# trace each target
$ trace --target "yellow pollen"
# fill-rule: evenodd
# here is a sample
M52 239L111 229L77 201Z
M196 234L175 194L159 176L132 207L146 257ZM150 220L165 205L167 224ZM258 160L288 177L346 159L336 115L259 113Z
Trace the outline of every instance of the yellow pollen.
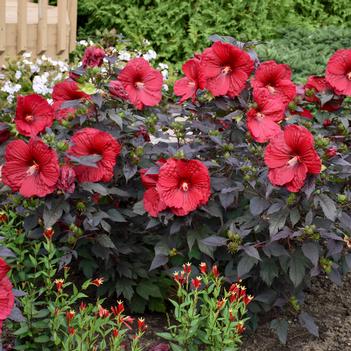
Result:
M34 118L32 115L28 115L25 117L25 121L27 122L31 122L35 119Z
M181 189L185 192L187 192L189 189L188 183L184 182L183 182L181 186Z
M231 72L231 67L230 66L226 66L222 69L222 73L225 74L229 74L227 73Z

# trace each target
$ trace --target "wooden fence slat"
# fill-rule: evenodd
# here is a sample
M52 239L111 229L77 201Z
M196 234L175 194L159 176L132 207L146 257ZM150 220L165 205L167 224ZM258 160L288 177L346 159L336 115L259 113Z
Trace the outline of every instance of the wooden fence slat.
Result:
M41 54L47 51L48 45L48 0L39 0L38 5L38 23L37 50L38 54Z
M4 52L6 47L6 0L0 0L0 54Z
M20 53L26 51L27 47L27 7L28 3L27 0L18 0L17 15L17 52Z
M67 4L67 0L58 0L57 7L58 14L57 35L57 54L62 54L66 49L67 45L67 8L68 8Z
M70 31L69 46L69 50L70 52L74 50L76 46L77 25L77 13L78 1L76 0L70 0L69 2L69 6L68 11L69 11Z

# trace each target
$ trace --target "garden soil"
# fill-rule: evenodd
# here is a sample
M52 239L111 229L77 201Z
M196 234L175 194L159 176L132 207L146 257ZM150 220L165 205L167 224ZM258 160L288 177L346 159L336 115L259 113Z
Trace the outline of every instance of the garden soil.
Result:
M273 318L281 317L289 319L289 328L287 344L285 346L280 343L275 334L269 329L269 321L260 325L258 329L253 333L247 333L244 338L244 343L239 351L351 351L351 273L344 280L342 286L337 286L331 282L325 277L320 277L314 281L310 290L306 292L306 300L304 309L312 315L319 327L320 338L316 338L303 328L295 318L282 315L274 316ZM165 317L158 315L151 315L146 317L150 328L147 334L146 346L149 347L158 343L156 333L163 331L166 324Z

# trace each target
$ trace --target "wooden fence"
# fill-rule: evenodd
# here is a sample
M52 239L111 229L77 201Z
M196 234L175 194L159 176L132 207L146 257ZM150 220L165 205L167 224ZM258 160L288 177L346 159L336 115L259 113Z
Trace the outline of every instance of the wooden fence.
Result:
M39 0L35 3L27 0L0 0L0 65L3 64L6 57L15 57L20 54L27 51L32 53L33 57L44 54L54 58L67 59L69 53L75 48L76 42L77 20L77 0L57 0L57 6L48 6L48 0Z

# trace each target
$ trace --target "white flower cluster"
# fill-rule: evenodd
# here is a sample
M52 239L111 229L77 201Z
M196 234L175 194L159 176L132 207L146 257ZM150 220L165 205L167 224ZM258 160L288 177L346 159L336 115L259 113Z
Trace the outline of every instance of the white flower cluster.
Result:
M12 83L12 82L7 80L3 85L1 88L1 91L6 93L8 94L7 99L8 102L11 103L14 101L15 94L21 89L21 85L20 84Z

